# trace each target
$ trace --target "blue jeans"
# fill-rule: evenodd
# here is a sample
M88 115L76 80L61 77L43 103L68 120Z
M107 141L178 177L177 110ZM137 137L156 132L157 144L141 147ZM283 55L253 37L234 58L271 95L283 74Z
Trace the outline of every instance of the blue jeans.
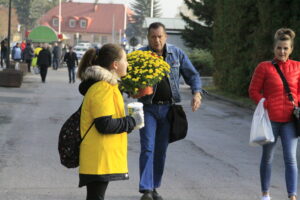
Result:
M69 81L70 83L73 82L74 84L75 80L75 66L68 66Z
M263 150L260 168L261 186L262 192L269 192L270 183L271 175L272 161L274 156L275 146L278 138L280 136L283 150L283 154L285 166L285 174L286 184L288 196L297 195L297 187L298 173L296 153L298 140L293 122L283 123L275 122L271 122L274 136L276 142L263 145Z
M56 70L58 69L59 65L59 58L53 58L53 69Z
M168 146L170 125L167 118L167 114L170 108L170 105L144 105L145 127L140 130L140 136L141 150L139 163L140 165L140 178L139 189L141 192L145 190L152 190L159 187L161 185L161 181L164 169L167 148Z

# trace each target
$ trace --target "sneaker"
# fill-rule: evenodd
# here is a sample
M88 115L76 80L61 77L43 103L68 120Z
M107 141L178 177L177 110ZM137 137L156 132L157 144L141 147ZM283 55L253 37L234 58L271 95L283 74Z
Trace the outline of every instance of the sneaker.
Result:
M261 200L271 200L271 197L269 196L262 196Z
M156 190L155 188L152 195L154 200L163 200L162 196L160 195L159 194Z
M140 199L141 200L153 200L152 195L152 191L144 191L144 193Z

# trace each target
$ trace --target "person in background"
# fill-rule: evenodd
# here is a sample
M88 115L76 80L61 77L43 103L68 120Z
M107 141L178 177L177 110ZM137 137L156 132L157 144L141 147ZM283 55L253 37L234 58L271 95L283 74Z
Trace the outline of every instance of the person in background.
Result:
M51 66L51 54L49 50L48 45L46 42L43 46L42 50L40 51L38 55L37 64L40 70L40 72L42 83L45 83L48 69L49 66Z
M274 142L266 144L262 146L262 156L260 166L260 176L261 182L262 200L270 200L270 186L272 163L274 155L275 147L279 137L281 140L285 166L285 177L288 196L291 200L296 200L297 193L298 175L297 159L296 155L298 139L292 117L293 109L293 103L289 100L281 78L275 67L271 61L266 61L259 63L254 72L249 88L249 96L256 104L263 98L265 98L264 106L267 110L271 123L275 140ZM281 28L276 31L274 38L274 57L273 61L276 62L287 80L297 107L299 106L300 88L300 64L298 61L290 60L289 57L293 50L294 46L294 40L295 34L293 30L285 28Z
M17 62L20 62L22 58L22 51L20 47L19 43L16 43L12 50L12 59Z
M139 164L140 170L139 192L143 193L141 200L163 200L162 196L156 191L161 186L161 182L165 163L167 149L169 141L170 124L167 117L171 104L174 103L180 102L179 85L180 76L182 75L186 83L191 86L192 93L193 95L191 103L192 111L196 111L200 107L201 101L201 82L199 74L186 55L182 50L170 44L166 44L167 36L165 27L162 23L157 22L150 24L148 30L148 46L142 48L139 50L148 51L153 51L164 59L171 67L170 77L165 76L153 89L154 90L153 94L142 97L138 100L144 104L145 123L145 127L140 130L140 138L141 148Z
M6 66L7 54L8 49L7 46L7 40L5 37L5 39L1 41L1 66L3 69L3 60Z
M61 52L61 50L57 43L54 43L54 45L52 51L53 59L53 63L52 65L54 70L57 70L59 66L60 62Z
M27 64L28 68L28 72L31 72L31 66L32 60L34 56L34 51L32 47L30 42L27 42L26 47L22 53L22 57L23 59Z
M42 48L40 43L39 42L36 46L36 48L34 50L34 55L37 56L38 56L39 52L44 48Z
M78 60L77 56L75 52L73 52L73 47L70 46L69 48L69 52L66 53L64 57L64 62L68 63L67 64L69 77L69 83L73 82L74 84L75 82L75 72L76 64L78 67Z
M143 115L138 112L133 112L132 116L125 116L124 101L118 87L118 81L121 77L126 75L128 65L125 53L120 46L113 44L105 44L97 54L95 49L89 49L84 55L80 63L78 71L78 76L82 81L79 87L79 91L84 97L81 110L80 127L82 137L91 126L91 128L85 138L82 142L80 148L79 181L79 187L87 186L87 195L86 200L104 200L107 187L110 181L125 180L129 178L128 174L127 157L127 135L134 129L141 125Z
M20 46L22 53L25 49L27 45L26 41L24 40L23 40L20 45Z
M62 44L61 53L60 63L63 64L64 60L64 57L67 52L67 44Z

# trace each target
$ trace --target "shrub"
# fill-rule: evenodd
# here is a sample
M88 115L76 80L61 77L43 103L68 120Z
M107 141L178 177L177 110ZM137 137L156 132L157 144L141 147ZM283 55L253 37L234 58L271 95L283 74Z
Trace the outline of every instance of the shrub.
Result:
M188 55L191 61L195 67L199 72L201 76L212 76L213 72L214 74L213 61L213 57L211 53L209 51L201 49L193 49Z

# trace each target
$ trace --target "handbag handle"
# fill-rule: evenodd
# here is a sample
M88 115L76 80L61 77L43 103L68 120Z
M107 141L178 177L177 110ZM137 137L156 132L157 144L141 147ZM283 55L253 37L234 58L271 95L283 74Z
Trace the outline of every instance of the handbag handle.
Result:
M272 63L276 69L279 74L284 86L285 90L288 95L289 102L290 100L295 108L296 107L295 104L294 99L291 92L290 88L286 79L279 67L276 61L274 60L272 60Z

